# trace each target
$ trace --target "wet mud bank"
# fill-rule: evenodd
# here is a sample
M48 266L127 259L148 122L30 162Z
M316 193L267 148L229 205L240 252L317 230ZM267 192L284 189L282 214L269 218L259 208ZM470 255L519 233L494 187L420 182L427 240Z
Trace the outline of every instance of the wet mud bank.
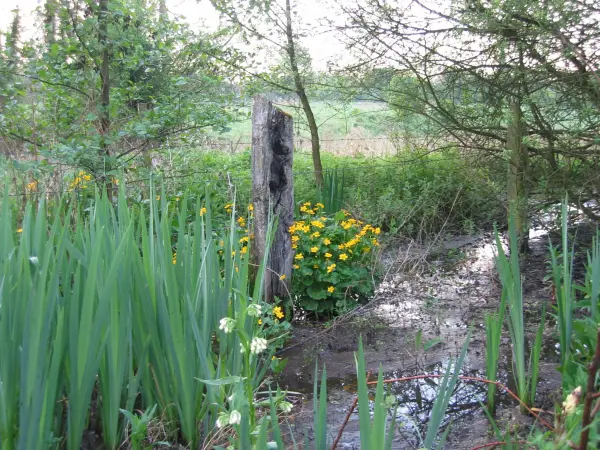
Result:
M495 242L491 234L474 236L459 236L439 243L433 252L410 246L399 247L383 257L387 273L371 302L358 313L325 329L322 324L296 324L289 348L281 356L288 358L288 364L278 380L282 387L297 393L295 412L291 426L296 438L312 437L312 398L315 363L327 366L328 384L328 423L331 442L335 438L356 395L356 374L354 354L358 347L359 335L363 339L367 369L376 375L381 366L386 379L443 373L449 361L456 358L471 326L472 334L462 375L485 378L485 337L484 318L487 313L497 311L501 290L494 263ZM489 433L489 425L480 403L486 401L486 385L475 382L460 382L455 391L444 423L452 428L444 449L469 449L495 439ZM435 396L438 380L431 378L391 383L390 390L398 402L397 428L393 449L417 449L424 435ZM550 306L552 295L550 283L543 281L547 272L548 234L539 232L531 238L531 252L523 260L525 310L528 332L533 335L539 322L543 304ZM557 372L558 356L552 342L556 323L547 320L536 407L551 409L560 388L560 379ZM525 430L533 423L532 418L519 414L518 403L502 392L498 396L497 420L499 424ZM358 415L356 410L350 417L337 448L360 449ZM511 352L506 329L502 340L499 380L513 389ZM415 344L420 334L420 348Z

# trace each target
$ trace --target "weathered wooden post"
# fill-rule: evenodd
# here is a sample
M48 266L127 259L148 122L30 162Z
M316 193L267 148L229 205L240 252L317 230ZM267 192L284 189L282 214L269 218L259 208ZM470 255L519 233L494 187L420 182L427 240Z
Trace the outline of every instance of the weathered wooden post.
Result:
M293 120L291 116L275 107L265 97L257 96L254 100L252 116L252 182L254 213L254 254L255 262L260 263L265 255L267 232L270 217L278 217L278 223L270 253L264 281L265 300L271 302L275 296L283 298L289 294L289 286L292 269L293 257L291 237L288 231L294 220L294 199L292 166L293 162Z

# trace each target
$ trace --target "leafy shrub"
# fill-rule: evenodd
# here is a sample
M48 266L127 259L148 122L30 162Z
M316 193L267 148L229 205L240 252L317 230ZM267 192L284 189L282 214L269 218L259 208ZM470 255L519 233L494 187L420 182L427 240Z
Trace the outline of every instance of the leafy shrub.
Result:
M318 216L324 205L318 203L313 206L309 201L300 206L301 218L289 228L295 252L292 292L301 308L314 313L337 314L355 307L360 300L372 294L374 286L372 267L374 248L379 246L378 237L381 229L352 218L347 211L340 211L332 217Z

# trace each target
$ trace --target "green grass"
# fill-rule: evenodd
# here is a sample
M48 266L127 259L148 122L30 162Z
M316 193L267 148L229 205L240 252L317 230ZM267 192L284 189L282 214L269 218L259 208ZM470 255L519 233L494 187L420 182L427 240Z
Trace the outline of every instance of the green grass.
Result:
M319 128L319 132L322 139L342 139L357 132L360 137L368 138L386 136L390 130L388 122L394 116L382 103L363 101L359 101L346 105L341 103L318 101L313 101L311 105ZM241 108L239 120L229 125L230 130L225 133L210 133L211 137L243 142L250 142L252 127L249 115L251 108ZM301 136L310 137L303 111L294 105L284 104L277 104L281 109L293 115L296 133L299 131Z

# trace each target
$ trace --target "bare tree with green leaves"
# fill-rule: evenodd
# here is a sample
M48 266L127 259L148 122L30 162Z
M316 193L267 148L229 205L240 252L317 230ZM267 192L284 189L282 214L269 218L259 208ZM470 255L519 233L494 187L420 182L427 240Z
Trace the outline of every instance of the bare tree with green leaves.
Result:
M307 94L307 87L304 79L305 75L300 68L298 53L298 44L299 36L294 19L296 14L295 7L290 0L276 1L253 1L211 0L212 5L231 22L245 41L252 39L268 43L272 47L286 55L290 74L293 79L293 87L288 86L274 79L264 75L260 70L254 70L248 63L244 66L236 66L246 74L257 78L271 86L283 91L296 93L306 118L311 137L311 144L313 164L316 184L320 187L323 183L323 171L320 153L320 147L319 128Z

